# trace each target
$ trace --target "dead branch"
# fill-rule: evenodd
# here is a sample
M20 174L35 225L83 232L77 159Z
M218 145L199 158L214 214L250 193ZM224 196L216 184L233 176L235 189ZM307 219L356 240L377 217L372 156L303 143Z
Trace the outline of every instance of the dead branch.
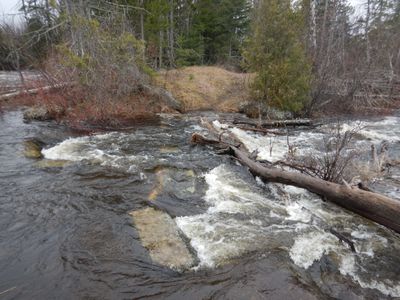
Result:
M331 233L337 237L340 241L345 243L350 247L351 251L355 253L356 251L354 244L354 242L350 240L350 239L346 237L341 233L340 233L332 228L330 228L330 233Z

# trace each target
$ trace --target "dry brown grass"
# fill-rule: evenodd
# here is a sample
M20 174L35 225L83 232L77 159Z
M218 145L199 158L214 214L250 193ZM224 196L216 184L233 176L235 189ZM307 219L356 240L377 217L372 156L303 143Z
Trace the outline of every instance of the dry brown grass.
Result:
M240 104L250 99L250 95L249 82L251 78L250 74L231 72L219 67L203 66L194 66L179 69L159 72L155 80L157 84L170 91L176 99L182 102L185 111L202 110L213 110L225 112L238 112Z

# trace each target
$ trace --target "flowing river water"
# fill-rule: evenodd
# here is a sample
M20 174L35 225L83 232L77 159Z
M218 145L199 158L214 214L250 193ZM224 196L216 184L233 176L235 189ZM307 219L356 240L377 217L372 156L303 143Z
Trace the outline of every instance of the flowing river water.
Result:
M202 131L197 116L163 116L159 124L139 127L121 132L106 132L86 135L52 123L23 123L21 111L9 111L0 115L0 299L385 299L400 298L400 235L327 202L302 189L274 184L264 184L229 157L216 155L211 148L189 145L191 133ZM390 158L400 159L400 117L394 116L366 121L354 147L369 149L370 145L388 141ZM265 137L231 129L251 150L259 149L259 159L279 160L287 151L286 137ZM163 244L157 244L158 236L174 231L193 260L184 268L159 263L156 258L163 258ZM319 151L321 142L326 133L323 126L313 129L293 130L289 133L291 141L302 154ZM375 181L373 188L394 198L400 199L400 170L393 167L386 176ZM44 146L42 159L26 158L23 153L30 139L40 140ZM330 231L331 227L349 237L355 243L355 254ZM152 224L153 219L142 212L162 211L161 223ZM183 257L180 253L171 253L179 259ZM218 122L213 122L216 127L224 126ZM207 117L217 119L211 112Z

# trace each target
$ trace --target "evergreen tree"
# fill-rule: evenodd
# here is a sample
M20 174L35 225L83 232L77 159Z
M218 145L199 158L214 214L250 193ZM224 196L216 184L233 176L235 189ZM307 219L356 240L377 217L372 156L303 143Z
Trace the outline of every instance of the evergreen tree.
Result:
M168 2L164 0L151 0L149 1L145 1L145 8L148 12L145 20L145 36L146 36L148 51L149 49L150 59L154 60L153 66L160 68L164 67L164 47L166 46L165 33L168 27L168 22L167 15L170 8Z
M195 2L189 1L185 2L187 11L189 11L189 16L186 14L183 24L188 25L182 30L178 41L180 61L186 65L193 64L211 64L225 62L230 60L234 57L240 55L239 51L248 28L249 23L248 18L250 6L248 0L200 0Z
M252 34L250 37L244 53L245 60L250 71L256 72L256 76L253 82L254 97L268 105L284 110L298 112L306 106L309 100L310 90L310 66L306 57L304 43L302 39L304 31L304 23L301 10L292 6L290 0L261 0L258 5L254 10L254 14L252 22Z

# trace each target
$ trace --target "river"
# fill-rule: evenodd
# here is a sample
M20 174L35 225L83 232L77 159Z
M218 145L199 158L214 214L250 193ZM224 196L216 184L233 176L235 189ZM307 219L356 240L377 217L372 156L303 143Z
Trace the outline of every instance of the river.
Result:
M400 236L385 228L320 199L304 190L293 187L264 183L254 178L231 158L217 155L211 148L190 145L189 140L193 132L204 131L199 125L199 117L195 115L177 116L163 116L159 124L138 127L119 132L99 132L87 135L50 122L33 122L26 125L22 120L22 111L5 111L0 116L0 299L332 299L390 299L400 297ZM384 140L388 141L391 156L398 159L400 152L400 116L365 121L356 147L367 148ZM171 224L194 261L185 269L155 262L154 249L161 252L163 245L150 245L144 240L165 232L165 224ZM277 161L287 152L286 137L269 138L232 129L250 149L260 149L259 157ZM323 127L290 131L291 142L303 153L318 151L321 140L326 134ZM375 181L373 188L394 198L400 199L400 169L393 168L386 176ZM27 141L39 139L44 146L42 159L25 158L24 151ZM155 225L144 216L144 223L139 225L138 216L149 208L160 211L169 221ZM329 232L330 227L345 234L355 242L356 254ZM217 119L216 115L209 113L208 118Z

